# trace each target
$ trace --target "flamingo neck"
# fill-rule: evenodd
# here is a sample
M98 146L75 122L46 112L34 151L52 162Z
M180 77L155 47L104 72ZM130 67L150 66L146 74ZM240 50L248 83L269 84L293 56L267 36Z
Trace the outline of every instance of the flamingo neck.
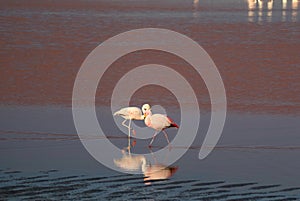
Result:
M152 115L152 111L150 109L145 112L145 113L147 116L151 116Z

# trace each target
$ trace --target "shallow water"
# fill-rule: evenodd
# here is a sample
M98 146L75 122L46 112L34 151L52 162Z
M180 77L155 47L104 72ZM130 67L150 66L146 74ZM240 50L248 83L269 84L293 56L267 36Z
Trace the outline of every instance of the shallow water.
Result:
M0 199L93 199L122 200L126 199L159 200L300 200L299 168L300 142L299 138L300 88L300 59L299 55L300 39L300 2L296 0L261 1L245 0L207 0L127 1L111 0L71 1L13 1L1 0L0 17L1 23L0 80ZM128 71L138 66L151 63L157 63L171 67L184 76L191 84L196 93L201 111L201 119L197 136L191 147L175 146L163 156L157 156L154 152L167 145L163 134L158 135L152 150L147 147L150 139L142 140L137 138L135 146L130 151L141 156L154 151L153 157L147 157L148 168L167 164L175 152L187 150L183 157L170 166L177 170L167 174L167 180L151 181L151 186L139 166L139 174L126 174L111 170L98 162L85 150L78 137L72 117L71 102L73 86L77 72L87 55L100 43L117 34L134 29L147 27L167 28L186 35L200 44L209 54L217 66L225 85L228 104L228 111L225 127L219 142L211 154L202 161L197 158L210 121L210 100L208 91L201 77L195 73L185 61L167 53L150 50L132 53L121 58L111 65L100 82L96 96L97 117L109 140L120 149L115 158L111 157L111 161L127 156L120 150L128 145L127 136L118 129L114 122L109 108L112 91L117 81ZM189 119L189 115L181 117L176 97L166 89L155 86L147 86L135 92L130 103L138 106L146 102L163 106L167 113L180 125L181 118ZM176 135L176 129L168 129L170 140ZM95 134L84 140L104 140ZM153 135L149 129L149 133L136 133L144 137ZM136 121L136 125L143 127L143 123ZM117 119L117 123L121 124L121 119ZM188 129L185 134L190 135Z
M121 173L108 169L92 158L82 145L76 133L72 120L71 108L38 106L6 107L1 107L1 137L0 144L1 150L0 161L2 198L10 198L15 197L33 199L48 197L71 199L79 195L83 199L100 198L113 199L176 199L184 199L233 200L242 198L246 200L275 199L288 199L293 200L300 199L299 171L300 165L298 158L300 151L300 143L298 139L299 123L299 118L292 115L277 115L229 113L222 136L217 146L205 160L198 160L199 151L209 122L210 114L204 113L201 117L201 125L194 142L181 159L170 166L179 168L167 181L159 181L145 182L143 174L132 175ZM153 152L152 157L147 158L151 165L160 164L167 164L173 153L186 148L175 146L161 158L157 156L156 151L167 144L161 133L156 139L151 150L147 147L150 139L145 140L137 139L135 146L131 148L131 152L142 155ZM116 125L107 120L104 129L109 129L107 136L110 141L120 148L120 152L114 159L112 153L102 152L111 157L111 160L124 157L121 151L127 145L127 136L120 131ZM107 107L100 107L96 110L106 115L111 110ZM169 113L176 121L180 121L176 111ZM167 130L171 140L177 130ZM96 136L87 140L104 140ZM145 133L137 133L138 136ZM138 171L128 171L134 173Z

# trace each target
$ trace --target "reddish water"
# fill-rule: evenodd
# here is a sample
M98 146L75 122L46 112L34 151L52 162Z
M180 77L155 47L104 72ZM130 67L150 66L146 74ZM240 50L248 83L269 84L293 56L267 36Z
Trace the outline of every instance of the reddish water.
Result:
M0 59L1 63L0 86L0 104L46 105L55 104L71 105L72 90L74 81L81 64L88 54L100 43L112 36L133 29L147 27L167 28L186 35L198 42L209 54L215 62L223 79L227 94L229 110L233 110L257 112L294 113L300 113L300 59L299 54L300 40L299 7L297 1L289 1L286 5L278 1L273 3L272 9L266 3L256 5L249 1L218 1L204 1L199 3L190 1L167 1L163 3L142 1L131 1L124 3L120 1L66 1L30 1L25 2L3 1L0 12L1 22L1 44ZM201 108L209 108L210 104L207 90L200 77L195 75L186 63L174 56L154 51L145 51L131 54L118 60L111 67L101 82L96 99L98 105L109 105L113 86L123 74L134 67L151 62L167 65L177 70L186 77L193 86L198 96ZM163 90L147 86L136 93L132 104L140 104L146 101L156 103ZM160 104L169 103L176 100L170 93L166 92L165 98L159 100ZM151 92L151 97L147 96Z

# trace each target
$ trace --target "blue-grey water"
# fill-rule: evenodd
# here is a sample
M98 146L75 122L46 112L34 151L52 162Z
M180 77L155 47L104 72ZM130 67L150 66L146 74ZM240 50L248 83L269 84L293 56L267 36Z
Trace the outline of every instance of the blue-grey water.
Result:
M300 199L299 171L300 165L298 158L300 151L300 143L297 139L299 128L299 118L291 115L244 114L229 112L222 136L217 146L205 160L198 160L198 155L205 130L209 121L209 114L203 114L199 131L195 141L185 155L171 166L179 167L177 171L170 179L163 181L154 181L150 185L144 182L144 174L129 175L111 170L105 167L92 158L82 145L76 133L72 120L71 108L26 106L28 107L1 107L1 157L1 198L44 199L48 198L61 199L72 199L76 198L89 199L152 199L156 200L177 199L239 200L259 200L264 199L268 200L279 199L295 200ZM127 136L113 128L108 138L121 149L127 146ZM148 152L147 145L149 141L137 140L137 144L132 148L132 152ZM162 135L157 138L153 148L154 153L160 147L166 146L164 137ZM109 108L97 108L102 113L109 113ZM166 155L171 154L182 147L174 147ZM171 131L168 131L169 135L175 134ZM174 119L179 119L173 113ZM162 164L167 161L157 161ZM119 157L123 157L121 151Z

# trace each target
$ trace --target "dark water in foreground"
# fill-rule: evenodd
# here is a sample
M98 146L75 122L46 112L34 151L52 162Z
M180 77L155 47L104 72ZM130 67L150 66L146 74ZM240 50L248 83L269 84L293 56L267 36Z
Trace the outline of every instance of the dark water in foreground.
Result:
M62 173L52 170L24 176L22 172L5 170L1 170L1 175L0 182L5 185L0 187L0 198L3 199L15 198L25 200L41 200L56 199L97 200L101 199L110 200L228 200L232 201L245 200L267 200L282 201L299 200L300 186L287 188L279 184L263 185L258 183L252 182L229 183L221 180L213 181L204 181L193 179L177 179L165 181L156 181L149 185L145 185L141 177L132 175L99 176L91 177L84 175L61 175Z

